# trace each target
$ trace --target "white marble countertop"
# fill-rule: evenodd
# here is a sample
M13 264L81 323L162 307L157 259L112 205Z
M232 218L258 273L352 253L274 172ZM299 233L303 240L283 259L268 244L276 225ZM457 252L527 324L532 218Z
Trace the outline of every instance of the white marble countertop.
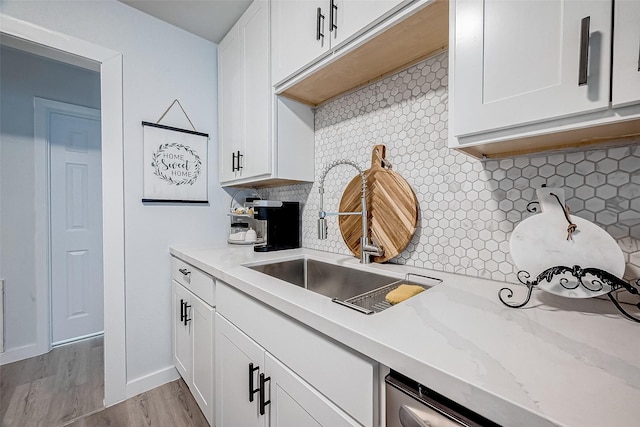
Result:
M506 308L498 299L497 292L506 284L471 277L390 264L363 266L353 257L305 249L260 253L253 252L252 247L229 246L207 249L170 248L172 254L282 312L373 359L412 378L463 405L505 426L640 426L640 325L624 319L609 301L594 299L566 299L536 290L529 304L523 309ZM394 307L372 315L365 315L331 302L328 298L246 268L243 264L260 263L302 256L403 277L405 272L412 271L443 279L442 283ZM524 300L526 287L510 286L516 290L515 301Z

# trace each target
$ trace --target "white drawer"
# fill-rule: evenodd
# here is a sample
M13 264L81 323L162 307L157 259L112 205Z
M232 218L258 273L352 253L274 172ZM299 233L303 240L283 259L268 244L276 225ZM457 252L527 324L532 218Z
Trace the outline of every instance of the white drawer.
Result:
M214 279L207 274L185 262L172 256L171 265L172 278L212 307L215 307L215 288Z
M364 426L376 426L378 393L377 383L378 363L344 346L265 305L218 280L217 282L218 312L321 393Z

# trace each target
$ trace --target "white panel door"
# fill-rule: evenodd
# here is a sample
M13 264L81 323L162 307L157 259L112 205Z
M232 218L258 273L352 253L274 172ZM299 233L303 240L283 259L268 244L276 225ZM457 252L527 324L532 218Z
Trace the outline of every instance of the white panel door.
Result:
M288 368L277 360L271 354L265 353L265 370L269 379L266 383L265 401L270 401L268 408L271 427L287 427L291 426L302 427L352 427L360 425Z
M214 409L215 405L214 398L214 336L215 332L214 327L214 309L196 296L192 296L191 301L190 320L192 343L193 376L190 388L194 397L210 424L214 426Z
M191 305L191 294L182 286L172 279L172 324L173 332L172 353L174 365L187 384L191 383L193 374L192 367L193 360L192 355L193 350L192 345L191 322L186 320L193 317L193 308Z
M335 22L335 27L331 29L331 49L335 48L341 43L347 40L364 29L371 26L401 7L401 5L411 2L410 0L327 0L333 8L333 16L329 15L329 23L333 19Z
M245 143L243 155L242 174L243 178L270 174L272 170L271 139L271 114L272 92L269 70L270 66L269 21L269 2L262 0L258 0L253 2L241 19L239 25L243 45L244 73L244 96L245 116L244 120L245 138Z
M615 7L614 35L613 54L612 101L613 107L628 105L640 102L640 0L615 0Z
M266 423L266 417L259 414L259 392L252 393L250 388L258 389L259 374L264 372L264 349L220 315L216 314L215 326L216 330L216 358L215 362L216 376L216 406L215 410L216 422L216 427L264 427Z
M572 0L484 0L455 0L454 92L455 136L468 135L579 114L608 108L610 91L611 0L576 1ZM586 84L580 84L580 64L587 66ZM582 37L582 28L588 21L588 31ZM583 45L587 47L588 57L581 54Z
M99 111L97 117L81 116L68 113L51 112L49 120L50 173L51 290L52 318L52 343L56 344L103 331L102 209L101 184L101 135Z
M329 52L330 45L329 34L329 0L273 0L271 5L272 65L272 83L276 85L287 77Z
M219 179L221 183L238 177L237 166L237 152L244 149L245 134L244 129L244 118L243 95L244 91L243 64L239 26L235 25L224 38L218 46L219 80L219 109L220 113L219 134L220 142L219 157Z

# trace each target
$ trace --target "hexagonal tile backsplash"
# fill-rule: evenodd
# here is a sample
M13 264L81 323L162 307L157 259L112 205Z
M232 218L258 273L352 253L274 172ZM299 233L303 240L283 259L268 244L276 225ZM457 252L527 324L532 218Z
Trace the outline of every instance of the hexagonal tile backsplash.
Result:
M388 158L396 171L406 179L415 191L420 205L420 216L417 230L409 246L391 262L515 283L516 268L510 258L508 241L513 228L531 213L526 210L527 204L535 198L535 190L543 185L564 188L567 202L572 214L590 220L601 226L615 238L625 254L628 278L640 278L640 148L638 139L623 147L556 154L526 156L500 160L480 161L447 148L448 93L447 88L447 53L442 53L383 80L321 106L316 112L315 183L260 189L262 197L303 202L302 241L304 247L337 253L350 254L340 235L336 217L329 217L329 236L327 240L317 240L318 181L325 167L335 160L348 159L366 169L370 167L371 148L376 144L386 144ZM328 173L325 183L324 205L325 211L337 211L343 189L357 173L351 166L338 166Z

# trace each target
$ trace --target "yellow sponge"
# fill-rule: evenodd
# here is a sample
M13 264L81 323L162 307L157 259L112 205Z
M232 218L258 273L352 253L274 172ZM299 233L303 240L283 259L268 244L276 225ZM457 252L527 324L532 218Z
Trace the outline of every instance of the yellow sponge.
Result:
M401 302L424 291L423 287L416 285L401 284L395 289L389 292L385 297L386 301L393 305Z

